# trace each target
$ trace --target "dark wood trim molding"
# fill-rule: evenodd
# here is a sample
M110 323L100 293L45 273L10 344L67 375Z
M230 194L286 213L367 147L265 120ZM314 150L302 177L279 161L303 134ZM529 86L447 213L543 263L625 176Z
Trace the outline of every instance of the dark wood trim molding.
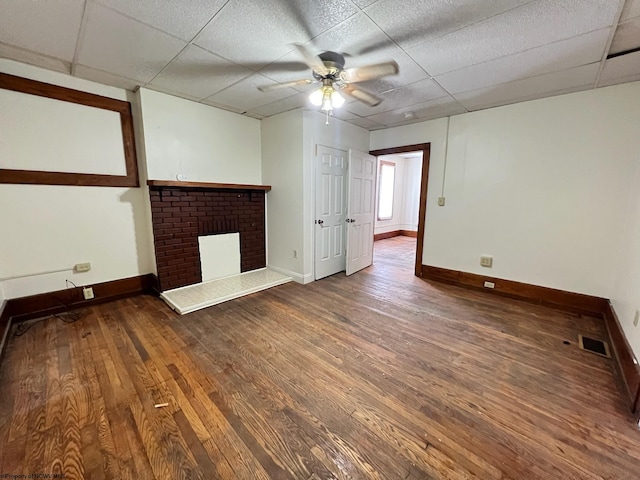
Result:
M227 189L232 190L256 190L268 192L273 188L269 185L236 184L201 182L170 181L161 180L147 180L147 185L155 187L168 187L191 188Z
M8 302L4 300L0 306L0 360L1 362L2 353L7 340L11 324L11 318L5 314L7 303Z
M635 361L635 356L623 331L616 313L610 301L609 300L603 313L604 320L609 334L619 375L622 379L631 407L631 412L635 414L636 418L640 415L640 411L638 403L640 395L640 367Z
M0 183L23 184L33 184L86 186L138 187L139 184L131 106L129 102L114 99L55 85L6 74L0 72L0 88L4 89L87 106L116 112L120 115L126 171L126 175L108 175L7 169L0 169Z
M422 276L422 261L424 245L424 238L426 219L427 196L430 156L430 143L423 143L369 151L371 155L377 156L422 151L422 167L421 180L418 228L416 246L415 275L419 277Z
M393 231L374 234L374 241L377 241L389 238L400 236L405 236L415 238L417 238L417 232L408 230L395 230Z
M382 233L374 234L374 241L377 241L390 238L396 237L401 235L400 230L396 230L394 231L384 232Z
M422 265L422 277L427 279L484 291L509 297L560 308L574 312L601 316L607 306L608 300L604 298L571 292L492 277L437 267ZM494 288L488 288L484 286L485 281L494 283Z

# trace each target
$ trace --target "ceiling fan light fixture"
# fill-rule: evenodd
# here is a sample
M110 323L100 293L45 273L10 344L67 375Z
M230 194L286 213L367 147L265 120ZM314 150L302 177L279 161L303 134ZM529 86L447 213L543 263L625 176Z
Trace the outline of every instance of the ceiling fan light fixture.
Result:
M339 108L345 103L344 97L336 90L332 84L327 82L320 88L310 94L309 99L310 103L321 108L322 111L330 112L334 109Z
M345 102L344 98L338 91L334 90L331 94L331 103L334 109L335 108L339 108L343 106Z
M312 92L309 97L310 103L315 106L321 106L323 103L323 87L320 88Z

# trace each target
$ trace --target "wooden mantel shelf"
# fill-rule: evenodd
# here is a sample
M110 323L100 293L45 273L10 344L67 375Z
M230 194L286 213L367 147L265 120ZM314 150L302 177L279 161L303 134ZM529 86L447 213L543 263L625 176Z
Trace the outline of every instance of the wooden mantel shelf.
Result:
M268 185L235 184L220 183L200 182L177 181L157 180L148 180L147 182L148 186L161 187L199 188L221 189L240 190L259 190L267 192L271 190L272 186Z

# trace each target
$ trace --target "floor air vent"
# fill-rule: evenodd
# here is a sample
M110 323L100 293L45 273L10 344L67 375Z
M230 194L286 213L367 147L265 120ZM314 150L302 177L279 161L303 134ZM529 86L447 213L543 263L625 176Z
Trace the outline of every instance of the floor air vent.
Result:
M589 338L582 335L578 335L579 343L580 348L587 351L609 358L611 357L609 347L607 343L601 340Z

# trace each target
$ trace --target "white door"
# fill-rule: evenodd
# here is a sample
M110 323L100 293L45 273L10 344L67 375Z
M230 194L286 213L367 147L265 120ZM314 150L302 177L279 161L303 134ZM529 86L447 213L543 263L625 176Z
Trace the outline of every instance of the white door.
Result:
M349 179L348 183L349 197L347 219L347 247L346 274L350 275L372 264L373 258L375 184L376 170L376 157L369 154L349 149Z
M328 147L318 146L316 154L315 191L315 280L346 270L345 245L346 210L347 206L346 195L346 179L347 171L346 152Z

